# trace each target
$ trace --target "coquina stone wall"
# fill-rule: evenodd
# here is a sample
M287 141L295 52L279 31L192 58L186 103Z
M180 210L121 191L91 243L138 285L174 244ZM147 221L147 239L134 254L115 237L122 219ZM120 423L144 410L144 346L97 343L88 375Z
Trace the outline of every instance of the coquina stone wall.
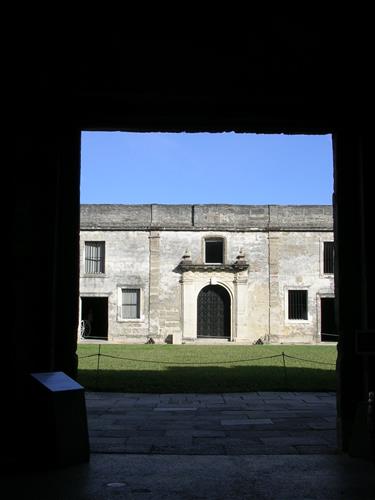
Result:
M81 205L80 253L81 257L80 291L81 297L108 297L108 342L145 342L151 337L157 342L201 342L196 333L196 311L198 294L205 286L216 284L225 288L231 300L231 329L229 341L251 343L261 339L265 342L293 342L312 343L320 340L320 297L334 297L333 276L323 273L323 242L333 240L332 206L222 205ZM101 274L85 275L85 243L89 241L105 241L105 272ZM288 289L303 289L308 291L308 320L289 320L287 312ZM132 320L121 319L121 288L140 289L140 317ZM204 252L205 238L221 238L224 246L224 261L222 266L205 265ZM246 264L237 266L238 261Z

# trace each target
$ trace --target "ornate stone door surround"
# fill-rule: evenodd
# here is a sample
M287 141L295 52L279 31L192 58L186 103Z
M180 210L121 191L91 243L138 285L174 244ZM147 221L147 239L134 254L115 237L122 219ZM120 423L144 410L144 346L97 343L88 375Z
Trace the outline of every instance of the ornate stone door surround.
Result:
M248 323L248 265L244 258L243 252L241 250L234 264L193 264L187 251L179 265L181 276L180 282L181 286L181 317L182 341L197 341L197 303L199 292L205 287L209 285L218 285L223 287L228 291L231 302L231 330L230 341L244 340L247 339L248 333L247 329Z

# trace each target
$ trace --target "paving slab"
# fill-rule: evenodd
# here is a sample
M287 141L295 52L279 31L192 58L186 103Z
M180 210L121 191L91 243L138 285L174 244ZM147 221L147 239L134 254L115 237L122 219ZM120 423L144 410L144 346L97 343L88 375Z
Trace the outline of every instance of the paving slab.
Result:
M152 394L86 393L90 442L94 451L105 453L117 453L121 451L126 453L195 454L264 454L317 453L319 449L323 453L332 454L337 452L335 426L336 402L334 393L257 392L253 393L193 394Z

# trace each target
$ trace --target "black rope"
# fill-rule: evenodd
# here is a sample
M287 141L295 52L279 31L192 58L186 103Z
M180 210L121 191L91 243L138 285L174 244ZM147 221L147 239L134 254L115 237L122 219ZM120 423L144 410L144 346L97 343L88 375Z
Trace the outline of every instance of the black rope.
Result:
M138 359L115 356L107 354L99 353L84 356L80 356L79 359L83 359L96 356L99 356L133 362L152 363L156 364L177 365L195 365L193 366L209 365L233 364L256 361L260 360L271 359L279 357L286 357L288 358L306 362L326 365L335 366L335 363L324 362L315 360L301 358L289 355L284 353L275 355L255 358L224 361L199 362L170 361Z
M238 363L255 361L265 359L270 359L283 356L281 354L270 356L262 357L247 359L240 360L222 361L216 361L199 363L195 362L164 361L160 361L140 359L136 359L114 356L102 353L101 356L110 358L114 359L118 359L128 361L139 362L160 364L175 365L205 365L228 364L234 364Z
M98 356L98 353L94 353L96 354L92 354L83 356L79 356L78 359L83 359L91 357Z
M318 364L322 364L326 365L335 366L335 363L324 362L320 361L312 360L301 358L296 357L285 354L285 357L289 358L306 362L314 363Z

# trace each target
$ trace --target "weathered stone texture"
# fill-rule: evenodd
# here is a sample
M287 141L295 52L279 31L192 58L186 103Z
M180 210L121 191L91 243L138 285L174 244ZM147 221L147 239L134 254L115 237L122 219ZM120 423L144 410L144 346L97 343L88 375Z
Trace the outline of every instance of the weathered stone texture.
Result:
M108 296L108 340L115 342L145 342L150 336L160 343L170 338L175 342L196 341L196 320L197 298L201 289L210 284L218 284L227 290L231 298L231 340L239 342L254 342L259 339L272 342L315 342L319 340L320 317L320 296L333 296L333 276L323 274L322 254L323 242L333 240L331 206L295 206L167 205L82 205L81 222L81 296ZM84 272L84 241L105 241L106 249L105 275L101 276L86 276ZM136 320L121 320L118 313L121 287L141 288L141 317ZM287 292L292 288L308 290L308 321L292 321L287 319ZM224 246L224 265L220 269L204 264L204 247L205 237L223 238ZM242 250L247 264L242 270L231 267ZM186 251L190 256L193 267L184 269L179 264Z
M156 227L165 228L173 228L178 229L187 228L191 228L193 224L193 213L191 205L159 205L155 204L151 206L151 212L152 226Z
M81 209L81 230L105 229L110 230L123 229L146 229L205 230L224 230L228 231L245 230L288 230L292 229L299 230L329 230L333 230L332 213L332 207L328 205L303 205L299 206L261 205L225 205L221 204L193 205L161 205L157 204L135 205L90 205L82 204Z
M80 293L81 297L89 296L108 297L108 321L109 329L108 336L109 340L117 341L138 340L142 341L148 334L149 258L149 233L144 231L105 231L81 231L81 239L80 248L81 264ZM121 321L118 316L119 298L119 291L120 287L141 287L143 299L142 298L143 310L142 321ZM84 241L105 241L105 272L103 276L86 276L84 270Z
M83 204L81 207L81 218L80 222L81 230L102 229L131 229L135 227L140 228L149 228L151 224L151 205L115 205L117 204L103 205L99 204L87 205Z
M282 232L274 233L270 243L271 253L271 267L272 271L270 275L271 303L271 316L270 329L272 340L283 342L312 342L316 340L319 334L319 327L320 294L324 294L328 291L333 297L333 276L323 274L322 251L323 241L332 241L332 234L324 232ZM289 289L306 289L308 293L308 321L288 320L286 308L287 302L287 294Z
M229 230L266 228L268 223L268 206L238 205L194 205L194 226L198 228L213 229L225 229Z
M269 226L271 230L289 230L293 229L298 230L333 230L332 207L328 205L306 205L296 206L292 205L288 206L270 205L269 207L270 213Z

